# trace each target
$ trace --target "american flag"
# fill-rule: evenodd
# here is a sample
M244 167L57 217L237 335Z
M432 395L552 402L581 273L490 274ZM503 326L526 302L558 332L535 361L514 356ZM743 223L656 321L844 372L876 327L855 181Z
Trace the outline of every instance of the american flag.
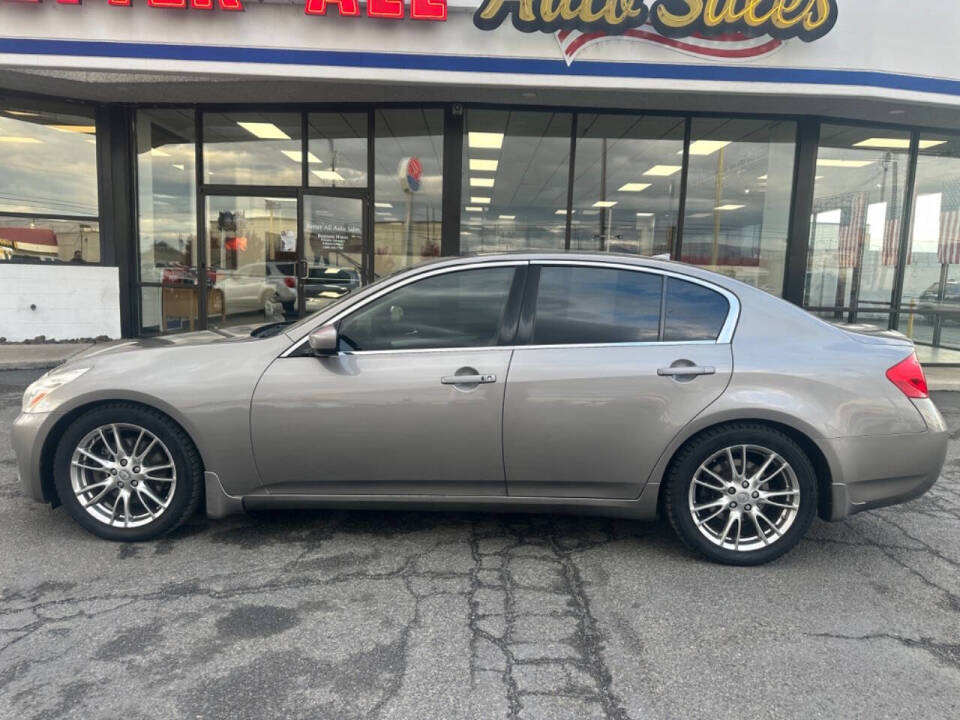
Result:
M576 30L562 30L557 32L557 37L565 62L570 66L576 54L588 46L601 41L619 39L650 42L661 45L686 54L727 60L750 59L773 52L783 45L784 41L764 35L752 37L742 33L730 33L706 37L698 34L682 38L668 38L658 33L649 21L643 26L629 29L620 34L610 35L603 32L592 32L586 33Z
M938 257L941 264L960 264L960 183L952 183L945 188L942 194L941 201L940 230L938 248Z
M886 210L881 261L884 266L896 265L898 261L900 242L901 218L901 209L898 203L892 202L886 202ZM908 253L907 263L910 264L911 254Z
M841 218L838 236L838 266L842 268L856 267L859 263L866 232L866 219L868 199L867 193L859 192L842 197Z

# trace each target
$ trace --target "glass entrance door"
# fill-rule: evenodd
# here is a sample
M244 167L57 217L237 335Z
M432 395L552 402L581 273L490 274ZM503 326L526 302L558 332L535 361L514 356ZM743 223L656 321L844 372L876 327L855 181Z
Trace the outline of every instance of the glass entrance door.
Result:
M206 316L209 327L255 324L283 320L287 314L294 315L298 310L296 273L297 249L297 197L211 196L205 198L206 235L204 243L206 271L201 288L205 286Z
M300 265L298 308L302 308L301 315L314 312L362 284L365 274L364 245L364 199L330 195L304 195L303 200L304 240L303 249L303 261Z

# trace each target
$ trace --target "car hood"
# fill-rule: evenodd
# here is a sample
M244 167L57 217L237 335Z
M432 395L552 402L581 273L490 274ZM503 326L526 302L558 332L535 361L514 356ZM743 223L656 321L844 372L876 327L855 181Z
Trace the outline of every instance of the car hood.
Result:
M259 325L248 325L227 328L199 331L159 337L120 340L104 343L98 343L89 349L71 357L69 362L72 364L79 360L87 360L121 353L163 348L196 346L217 343L233 342L249 338L251 333Z
M852 324L830 323L858 342L871 345L880 345L912 347L914 343L906 336L899 332L867 324Z

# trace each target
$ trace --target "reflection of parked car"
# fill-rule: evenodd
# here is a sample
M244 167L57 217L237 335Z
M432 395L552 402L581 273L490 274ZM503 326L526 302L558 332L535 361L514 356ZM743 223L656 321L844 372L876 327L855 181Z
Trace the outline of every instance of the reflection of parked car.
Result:
M361 279L358 271L352 268L345 268L320 264L308 265L308 275L304 282L304 289L307 311L311 312L336 299L341 297L361 284ZM297 293L296 273L295 263L291 261L283 262L266 262L267 280L275 289L277 297L281 303L285 315L292 316L298 314L299 308Z
M164 285L197 285L198 276L196 270L184 264L175 262L168 262L166 263L157 263L157 267L162 269L161 282ZM208 268L207 272L208 284L212 286L215 282L216 278L216 273L212 270Z
M939 314L943 324L956 325L960 324L960 280L948 280L945 285L943 300L938 300L939 283L932 284L919 297L916 309L919 319L925 323L934 324L935 314ZM905 311L910 311L909 303L905 301Z
M267 280L263 263L253 263L234 270L217 269L216 274L215 287L223 291L226 314L234 314L246 312L265 312L268 317L274 314L268 310L276 294L274 286Z

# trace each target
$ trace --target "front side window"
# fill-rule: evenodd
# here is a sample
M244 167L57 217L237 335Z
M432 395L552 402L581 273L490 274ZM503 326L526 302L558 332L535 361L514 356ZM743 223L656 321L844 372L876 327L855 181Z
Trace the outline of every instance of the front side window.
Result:
M365 306L342 321L339 331L341 339L349 349L361 351L429 349L493 346L497 344L502 318L508 299L515 271L514 266L450 272L418 281L389 293Z
M729 314L729 301L718 293L703 286L674 278L669 278L666 295L663 340L667 342L690 341L713 341L717 339Z
M538 292L533 340L534 345L653 342L658 340L663 277L655 274L615 269L563 266L542 267Z

